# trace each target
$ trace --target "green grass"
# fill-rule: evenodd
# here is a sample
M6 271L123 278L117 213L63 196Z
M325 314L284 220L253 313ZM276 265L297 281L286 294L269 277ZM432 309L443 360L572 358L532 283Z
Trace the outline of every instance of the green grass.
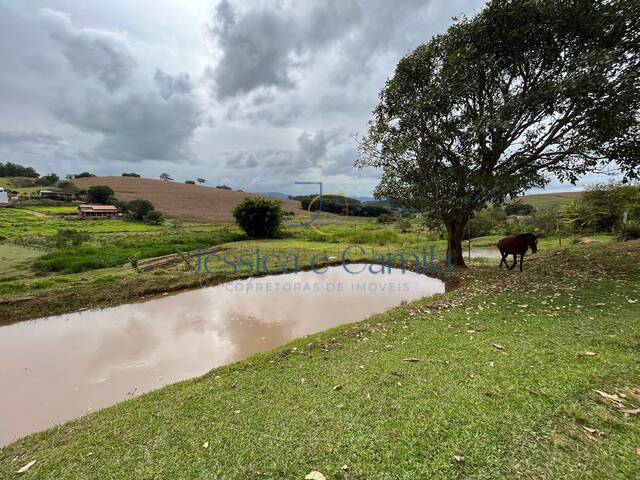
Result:
M365 259L396 252L420 252L434 247L436 256L446 252L446 242L426 233L416 221L411 232L402 233L392 225L381 225L374 221L358 219L334 224L323 223L317 227L319 231L293 226L286 229L284 238L275 240L232 241L242 238L238 229L198 224L175 225L171 221L160 227L126 220L94 221L69 221L61 218L36 216L28 211L20 209L0 209L0 237L5 243L21 246L40 253L33 256L29 266L24 263L8 265L2 278L11 280L0 283L0 324L51 314L70 312L78 309L114 305L131 301L145 295L216 283L250 273L242 270L231 275L229 266L214 260L207 264L215 275L202 277L181 271L186 267L180 259L169 264L151 267L137 275L132 275L129 258L139 253L143 269L157 256L174 254L178 251L204 249L215 245L224 251L220 255L252 255L259 247L264 255L275 254L298 256L300 268L308 267L314 256L326 254L330 262L339 262L345 249L351 245L361 245L364 252L354 248L348 252L349 260ZM70 249L55 249L55 236L60 229L76 229L90 234L89 243ZM473 238L472 247L496 244L500 236ZM542 252L557 246L557 239L542 239L539 246ZM283 263L272 257L268 263L270 270L281 269ZM473 260L474 264L493 265L495 260ZM159 268L167 274L154 276L153 270ZM601 237L599 241L609 241L612 237ZM38 278L38 274L46 274L47 278ZM563 245L571 244L566 238Z
M12 183L8 178L4 177L0 177L0 187L4 188L5 190L12 189L14 188Z
M10 190L18 192L20 194L25 194L36 193L41 190L60 190L56 187L47 186L27 187L15 187L9 178L4 177L0 177L0 186L6 190Z
M241 233L222 228L203 232L143 235L129 236L105 241L102 245L92 244L69 248L57 249L40 257L33 262L33 266L37 271L50 272L75 273L91 270L113 267L126 264L130 257L138 255L139 260L187 251L193 251L199 248L205 249L215 245L243 238Z
M49 215L74 215L78 213L78 209L77 206L29 206L25 209L29 210L42 213Z
M90 221L68 220L51 217L39 217L22 209L4 208L0 210L0 238L31 237L54 236L59 229L69 228L94 234L102 233L137 232L154 232L161 231L170 226L156 226L143 223L123 220L94 220Z
M15 245L5 244L0 244L0 282L6 279L10 279L15 276L24 274L24 272L29 270L32 262L43 253L40 251Z
M282 348L214 371L200 379L180 383L23 439L0 451L0 477L10 478L29 461L38 460L27 475L33 478L196 478L263 479L303 478L310 470L319 470L328 478L372 479L527 478L635 478L640 467L640 422L637 415L626 415L595 391L626 394L623 402L627 408L640 408L630 389L639 386L640 372L637 355L640 344L639 303L629 303L640 298L640 244L636 243L576 246L538 256L523 274L481 266L462 273L462 288L450 294L410 304L361 322L298 340Z

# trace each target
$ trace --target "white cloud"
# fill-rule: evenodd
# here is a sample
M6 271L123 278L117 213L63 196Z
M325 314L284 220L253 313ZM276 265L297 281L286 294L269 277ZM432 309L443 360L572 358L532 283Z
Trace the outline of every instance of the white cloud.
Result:
M84 76L97 78L110 91L115 91L129 80L136 65L127 45L125 37L114 32L88 28L78 28L73 25L71 18L67 13L46 8L40 11L40 16L51 30L50 36L63 47L61 52L76 72Z

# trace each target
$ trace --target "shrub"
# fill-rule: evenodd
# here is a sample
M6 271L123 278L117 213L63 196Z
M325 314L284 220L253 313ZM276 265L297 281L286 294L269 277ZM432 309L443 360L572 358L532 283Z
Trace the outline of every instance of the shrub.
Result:
M619 241L624 241L640 239L640 223L634 222L629 222L621 226L619 231L617 237Z
M506 214L510 216L519 215L524 215L522 216L531 215L536 210L531 204L521 203L510 203L505 206L505 210Z
M377 218L377 222L380 223L386 224L393 223L394 219L393 215L385 213L380 215Z
M495 206L478 211L474 215L469 222L469 224L464 233L464 238L468 240L469 230L472 237L480 237L490 235L502 235L505 231L507 220L507 215L503 209L500 206L496 205Z
M58 182L60 179L55 173L51 173L49 174L41 177L34 181L35 186L51 186Z
M188 180L184 182L186 183L185 184L195 185L196 183L196 182L192 180Z
M392 243L398 243L401 239L399 235L394 231L389 229L371 230L357 229L349 234L346 238L347 241L352 244L370 244L383 246Z
M121 177L129 177L140 178L140 175L136 173L132 172L130 173L122 173Z
M140 254L141 253L137 252L127 258L133 270L139 273L140 272L139 265Z
M228 190L232 190L231 187L230 187L226 185L219 185L215 187L218 189Z
M90 235L88 233L75 230L71 229L60 229L57 233L55 240L56 247L59 248L77 247L82 245L82 244L90 239Z
M554 236L560 233L565 233L563 232L565 225L561 220L559 208L558 206L552 206L550 207L542 208L536 211L530 218L528 231L533 231L542 236Z
M407 219L401 219L397 222L396 226L402 233L406 233L410 231L412 226L410 221Z
M160 212L156 210L152 210L145 215L143 219L145 223L151 224L154 225L159 225L163 223L164 222L164 218L161 212Z
M78 192L79 189L72 182L65 180L61 181L56 182L56 187L57 187L63 191L68 192Z
M150 212L154 211L154 206L150 201L143 199L137 199L133 200L127 204L127 209L130 213L131 218L142 221Z
M129 209L129 204L116 198L113 198L111 203L115 206L117 207L119 213L123 213L124 214L128 213Z
M87 201L90 203L104 204L108 203L112 201L114 197L114 191L110 187L103 185L89 187L87 191Z
M87 171L81 173L73 175L73 178L79 179L80 178L89 178L97 176Z
M251 237L276 238L279 234L283 216L283 212L280 202L259 197L247 197L241 203L237 205L233 212L234 217L239 226Z

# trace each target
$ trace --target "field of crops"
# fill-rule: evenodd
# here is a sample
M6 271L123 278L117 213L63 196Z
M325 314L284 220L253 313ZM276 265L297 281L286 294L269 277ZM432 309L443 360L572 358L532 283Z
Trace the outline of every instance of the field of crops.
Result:
M209 223L233 223L232 209L247 196L257 196L253 194L204 186L140 178L124 177L96 177L76 179L72 181L80 188L87 189L91 186L100 185L108 185L120 200L129 201L140 198L151 201L157 209L169 218L177 218L186 221ZM284 200L282 209L299 214L304 213L297 201Z

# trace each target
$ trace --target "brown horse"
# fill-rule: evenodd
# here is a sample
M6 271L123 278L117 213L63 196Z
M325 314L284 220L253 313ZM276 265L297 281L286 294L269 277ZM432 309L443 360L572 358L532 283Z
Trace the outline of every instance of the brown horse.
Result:
M517 260L517 255L520 255L520 271L523 271L523 260L528 248L531 248L533 254L537 252L537 236L530 233L518 234L520 235L504 238L498 242L498 248L500 251L502 258L500 265L501 269L504 262L508 269L512 269L515 267ZM507 258L511 253L513 256L513 263L510 267L507 263Z

